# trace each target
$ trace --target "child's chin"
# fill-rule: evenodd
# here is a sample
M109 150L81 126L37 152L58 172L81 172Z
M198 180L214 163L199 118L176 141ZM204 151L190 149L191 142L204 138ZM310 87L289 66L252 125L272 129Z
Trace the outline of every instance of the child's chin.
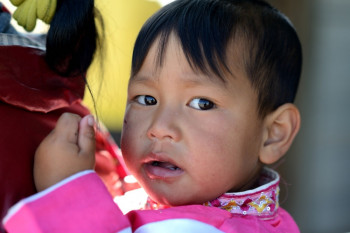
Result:
M167 195L161 194L163 195L154 194L156 195L150 195L151 199L159 204L167 206L180 206L185 204L179 197L175 197L171 195Z

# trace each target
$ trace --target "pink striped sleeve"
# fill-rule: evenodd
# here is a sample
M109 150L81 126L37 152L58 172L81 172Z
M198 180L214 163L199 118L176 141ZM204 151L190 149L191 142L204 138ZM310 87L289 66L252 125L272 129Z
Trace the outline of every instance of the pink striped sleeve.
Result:
M128 219L122 213L114 202L101 180L93 171L85 171L72 176L50 188L27 198L21 201L13 207L11 209L3 222L6 229L9 233L26 232L40 233L43 232L63 232L67 233L74 232L124 232L131 228Z

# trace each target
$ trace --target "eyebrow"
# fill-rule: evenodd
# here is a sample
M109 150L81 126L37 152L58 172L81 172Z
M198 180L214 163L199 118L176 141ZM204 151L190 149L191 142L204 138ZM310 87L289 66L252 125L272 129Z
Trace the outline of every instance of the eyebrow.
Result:
M199 72L194 75L192 74L186 75L186 73L180 77L182 80L184 84L182 85L185 87L191 87L198 86L203 84L203 81L214 84L218 85L218 84L224 88L226 88L228 84L218 77L212 77L206 74L201 72L200 74ZM161 77L158 74L152 73L148 74L137 74L134 76L129 80L137 83L142 83L142 84L150 86L155 84Z
M129 85L131 83L138 83L146 85L151 85L151 84L156 82L157 81L153 78L151 78L155 76L153 75L141 75L137 74L133 76L132 76L129 81Z

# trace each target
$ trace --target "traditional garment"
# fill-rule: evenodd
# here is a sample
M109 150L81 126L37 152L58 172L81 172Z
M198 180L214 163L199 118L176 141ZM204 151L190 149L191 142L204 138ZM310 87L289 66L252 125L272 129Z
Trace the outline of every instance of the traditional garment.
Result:
M299 232L298 228L291 216L278 205L278 188L279 178L278 174L270 170L265 170L263 177L266 183L252 190L236 193L227 193L216 199L203 205L193 205L165 208L155 204L146 205L153 210L133 210L124 215L115 203L96 174L92 171L86 171L76 174L37 194L23 200L13 207L4 220L4 224L9 233L28 232L63 232L67 233L74 232L123 232L134 232L138 233L149 232L155 233L166 232L170 233L175 232L226 232L231 233L252 232L269 233L274 232L295 233Z

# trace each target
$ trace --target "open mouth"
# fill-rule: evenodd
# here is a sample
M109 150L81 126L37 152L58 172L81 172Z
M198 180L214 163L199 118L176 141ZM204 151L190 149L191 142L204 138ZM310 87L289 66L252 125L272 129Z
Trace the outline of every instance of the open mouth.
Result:
M175 177L181 175L184 171L179 167L169 162L157 161L152 161L145 164L146 171L148 175L151 179L163 178L168 178Z
M151 166L159 167L162 168L171 170L175 171L176 170L181 170L180 168L168 162L152 161L154 162L150 162Z

